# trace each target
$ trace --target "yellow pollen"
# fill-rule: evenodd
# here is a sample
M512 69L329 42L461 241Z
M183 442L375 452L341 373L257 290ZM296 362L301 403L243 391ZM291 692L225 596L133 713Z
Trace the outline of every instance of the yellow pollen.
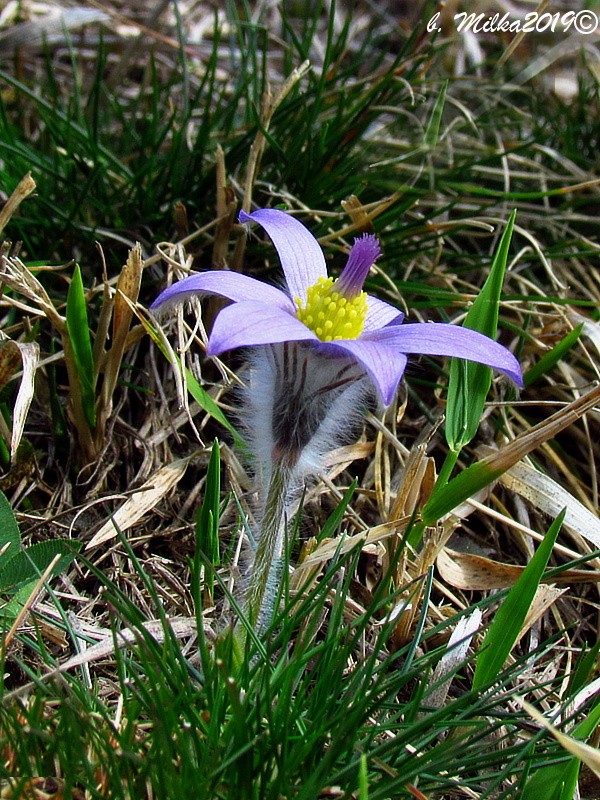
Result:
M354 339L359 337L363 330L367 312L367 296L365 292L361 292L353 298L347 298L334 289L334 278L320 277L315 284L308 288L305 301L295 298L297 309L297 318L313 331L322 341L326 342L344 339Z

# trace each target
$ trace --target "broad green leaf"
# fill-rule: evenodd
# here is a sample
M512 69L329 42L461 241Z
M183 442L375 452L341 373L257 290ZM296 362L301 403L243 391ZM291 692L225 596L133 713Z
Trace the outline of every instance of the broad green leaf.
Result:
M62 556L53 569L52 576L56 576L68 566L75 557L77 553L74 543L68 540L57 539L39 542L13 555L0 571L0 592L12 591L26 583L37 580L57 555Z
M544 354L537 363L526 372L523 379L525 387L529 386L542 376L555 367L568 351L578 340L583 328L583 323L572 330L549 351Z
M14 513L5 495L0 490L0 554L0 569L21 549L21 537Z
M449 379L445 430L447 443L452 451L458 452L473 438L477 431L492 379L492 370L488 367L474 362L452 359ZM466 317L463 326L481 333L495 340L498 326L499 304L516 214L514 210L509 219L496 252L489 275Z
M87 421L91 427L95 427L95 383L92 348L87 312L84 289L79 265L76 265L68 291L66 309L66 321L69 338L77 370L80 385L82 404Z
M566 513L565 508L552 524L531 560L500 606L489 628L477 658L473 681L473 686L475 690L494 682L501 671L513 647L541 581Z
M13 593L9 595L9 599L0 605L0 624L6 624L7 620L9 626L22 610L24 606L28 601L38 582L37 577L36 580L31 581L21 586Z

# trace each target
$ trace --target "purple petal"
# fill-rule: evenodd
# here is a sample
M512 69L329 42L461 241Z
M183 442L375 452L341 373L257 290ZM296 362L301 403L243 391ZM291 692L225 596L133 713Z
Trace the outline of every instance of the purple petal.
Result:
M389 405L392 401L406 366L407 360L406 356L383 343L364 339L342 340L330 343L323 343L320 347L326 352L332 353L341 350L353 356L364 368L371 378L384 404Z
M257 301L245 301L228 306L220 311L214 323L209 339L207 350L209 356L218 355L225 351L238 347L269 344L279 342L309 340L319 341L317 336L293 315L279 308Z
M291 297L305 300L307 288L315 284L318 278L327 276L325 259L318 241L301 222L283 211L275 209L260 209L250 214L240 211L239 220L243 223L254 221L261 225L272 240L279 256Z
M481 333L456 325L441 323L415 323L403 325L393 325L363 335L368 341L376 341L397 349L399 352L406 353L455 357L483 364L503 372L519 386L523 385L520 365L516 358L508 349Z
M206 294L218 295L234 301L256 300L274 306L294 314L295 306L291 299L282 291L275 287L242 274L225 270L217 270L194 274L173 284L162 292L154 301L150 307L152 310L182 302L194 296Z
M347 263L335 285L337 291L349 298L356 297L362 290L363 285L370 269L382 252L378 240L373 234L365 234L360 238L356 238L350 251Z
M368 308L364 328L364 332L375 331L391 323L398 325L403 321L404 314L391 305L368 294L367 299Z

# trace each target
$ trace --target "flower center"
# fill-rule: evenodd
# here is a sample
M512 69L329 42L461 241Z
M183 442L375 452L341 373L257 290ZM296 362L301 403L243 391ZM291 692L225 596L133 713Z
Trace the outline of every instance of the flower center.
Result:
M320 277L315 284L308 288L306 299L303 303L299 298L294 298L297 306L297 318L315 333L321 341L327 342L345 339L355 339L359 337L363 330L367 312L367 293L359 292L356 296L349 298L335 289L334 278Z

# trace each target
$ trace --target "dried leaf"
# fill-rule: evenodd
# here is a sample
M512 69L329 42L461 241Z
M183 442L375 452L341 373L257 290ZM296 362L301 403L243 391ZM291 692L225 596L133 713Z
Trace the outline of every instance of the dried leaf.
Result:
M85 548L90 549L114 538L120 533L129 529L161 500L183 476L191 460L196 457L197 451L188 457L174 461L158 470L138 491L134 493L100 529Z
M323 539L318 548L301 563L296 566L294 574L321 564L330 559L337 553L342 555L348 552L361 543L364 545L383 540L391 536L395 536L403 531L411 521L411 517L406 517L384 524L376 526L352 536Z
M473 637L481 625L482 613L477 607L472 613L460 619L450 637L446 651L437 665L429 684L434 685L451 673L464 662ZM427 697L427 705L436 708L442 708L452 681L451 677L434 689Z
M11 439L11 460L14 460L21 440L28 411L34 395L35 374L39 360L39 345L34 342L29 343L18 343L18 347L22 361L23 369L20 385L15 402L13 413L13 421Z
M143 261L141 245L137 242L129 253L127 260L120 273L117 284L117 290L114 303L113 318L113 335L114 347L118 342L121 346L129 330L133 314L130 304L126 302L124 298L129 299L134 305L137 301L140 289L143 266Z
M351 195L346 201L342 201L341 204L344 210L349 216L355 228L359 230L372 230L371 220L360 200L355 195Z
M529 464L522 462L511 467L501 478L502 483L512 491L531 502L534 506L552 517L556 517L562 508L566 508L565 526L591 542L596 548L600 548L600 518L594 513L588 509L561 485L547 475L539 471Z
M440 574L444 581L455 588L466 590L500 589L514 584L526 567L501 563L485 557L455 551L449 548L443 548L438 555L436 565ZM588 570L567 570L562 573L551 578L553 584L600 582L600 572Z
M11 340L0 341L0 391L8 384L21 363L21 356L18 344Z
M554 737L566 750L588 766L595 775L600 778L600 750L561 732L556 728L533 706L522 699L520 699L523 708L543 727L551 733Z
M35 190L36 185L30 173L27 173L21 180L3 207L0 211L0 234L16 211L23 200Z
M515 643L515 645L546 612L568 589L559 589L554 586L541 584L538 588L534 597Z

